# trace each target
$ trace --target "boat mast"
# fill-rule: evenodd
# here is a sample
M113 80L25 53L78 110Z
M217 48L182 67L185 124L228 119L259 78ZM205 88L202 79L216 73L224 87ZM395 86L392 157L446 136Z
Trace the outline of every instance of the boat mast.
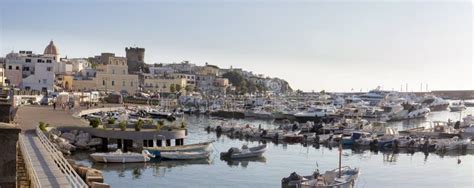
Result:
M341 178L342 174L341 169L341 165L342 151L342 143L340 143L339 146L339 178Z

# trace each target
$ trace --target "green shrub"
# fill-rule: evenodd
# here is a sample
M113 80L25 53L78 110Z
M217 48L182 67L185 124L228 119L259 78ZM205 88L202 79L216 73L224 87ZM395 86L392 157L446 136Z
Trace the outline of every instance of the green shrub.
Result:
M39 122L39 127L41 131L46 132L47 131L46 128L50 125L43 122Z
M91 119L90 122L90 126L94 127L92 128L97 128L100 124L100 119L98 118L93 118L95 119Z
M135 129L136 131L140 131L144 124L144 121L141 119L139 119L135 125Z
M127 122L126 121L122 121L119 123L119 127L121 131L125 131L127 126Z
M111 118L112 119L108 119L108 124L115 124L115 119Z

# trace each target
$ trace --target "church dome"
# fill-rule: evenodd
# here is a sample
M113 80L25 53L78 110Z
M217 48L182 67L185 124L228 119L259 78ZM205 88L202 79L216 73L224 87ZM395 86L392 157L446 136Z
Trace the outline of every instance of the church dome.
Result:
M46 47L43 54L54 55L59 55L59 51L55 45L54 45L53 41L50 41L49 45Z

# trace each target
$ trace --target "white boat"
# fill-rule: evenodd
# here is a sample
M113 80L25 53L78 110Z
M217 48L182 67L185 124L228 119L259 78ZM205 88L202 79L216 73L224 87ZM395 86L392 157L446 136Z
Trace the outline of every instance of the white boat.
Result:
M456 136L450 139L438 139L436 142L435 149L439 151L447 151L454 150L463 149L469 145L470 143L471 145L471 140L469 139L460 139L460 138Z
M300 176L293 172L289 177L282 179L282 187L313 188L353 188L356 186L356 182L361 170L357 168L352 168L345 166L344 167L335 169L330 171L327 171L323 174L319 174L319 171L315 171L312 175L308 176Z
M144 147L144 149L150 152L154 155L157 156L161 156L161 153L164 152L189 152L204 151L208 151L212 148L210 148L213 141L208 141L210 142L205 142L193 144L177 146L154 147Z
M206 151L202 151L200 152L161 152L160 155L161 158L177 160L189 160L204 159L208 158L210 156L210 152Z
M441 98L433 96L426 96L424 100L423 99L422 104L429 108L430 108L431 111L442 111L447 109L449 105L449 102Z
M112 163L127 163L144 162L148 162L154 155L150 154L147 150L143 150L142 153L138 153L130 152L124 153L120 150L118 150L114 152L104 153L93 153L89 155L97 162Z
M466 110L466 107L463 102L453 102L455 103L451 103L449 107L451 112L457 112Z
M405 103L403 105L401 104L396 104L388 105L384 107L384 111L387 112L387 117L389 121L395 121L411 119L424 118L431 112L429 108L427 107L422 107L418 105Z
M247 145L243 145L241 149L237 148L231 148L226 152L221 152L221 157L231 159L251 158L254 157L261 157L266 150L266 145L264 145L248 148Z

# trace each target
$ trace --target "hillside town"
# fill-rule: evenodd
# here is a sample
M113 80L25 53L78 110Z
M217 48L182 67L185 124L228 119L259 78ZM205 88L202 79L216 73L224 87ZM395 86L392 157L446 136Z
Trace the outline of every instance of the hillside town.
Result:
M62 56L58 47L51 40L42 54L24 50L7 54L4 58L0 58L0 85L23 90L49 93L65 91L70 92L79 92L98 91L108 93L114 92L119 93L123 96L133 96L139 93L156 97L179 93L179 95L191 95L195 94L208 95L245 94L280 94L293 91L286 81L278 78L271 78L235 67L223 68L207 63L199 65L186 61L178 63L157 63L151 64L145 61L145 49L136 47L125 48L126 57L120 57L112 53L102 53L93 57L68 58Z

